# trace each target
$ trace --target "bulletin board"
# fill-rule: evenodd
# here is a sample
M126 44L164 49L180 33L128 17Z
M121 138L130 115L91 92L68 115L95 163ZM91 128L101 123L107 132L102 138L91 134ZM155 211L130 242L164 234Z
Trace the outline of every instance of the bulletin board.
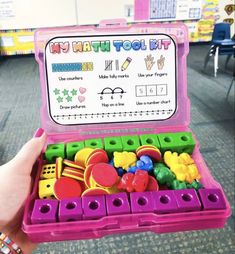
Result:
M183 20L200 19L202 12L202 0L144 0L146 1L139 0L135 0L135 20L147 19L151 20L164 21Z

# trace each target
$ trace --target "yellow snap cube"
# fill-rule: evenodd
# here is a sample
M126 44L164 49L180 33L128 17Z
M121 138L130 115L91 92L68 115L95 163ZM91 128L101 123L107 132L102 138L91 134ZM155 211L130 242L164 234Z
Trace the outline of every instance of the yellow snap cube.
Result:
M51 179L41 180L39 182L39 198L42 199L46 199L55 198L54 189L54 187L56 180L55 178Z
M56 178L56 164L46 164L42 167L41 176L40 174L40 179L49 179Z

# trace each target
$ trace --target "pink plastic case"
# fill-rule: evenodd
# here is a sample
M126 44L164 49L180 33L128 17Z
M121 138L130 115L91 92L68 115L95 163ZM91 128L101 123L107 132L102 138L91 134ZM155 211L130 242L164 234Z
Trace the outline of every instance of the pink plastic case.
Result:
M42 96L41 117L42 127L48 135L48 144L84 140L90 138L136 134L189 131L190 115L190 105L187 93L186 57L189 51L188 34L187 28L182 24L137 24L127 25L124 20L103 21L98 27L92 26L70 27L37 30L35 34L35 56L40 68L41 92ZM37 170L32 191L26 202L23 221L23 230L33 242L44 242L98 238L111 234L150 231L157 233L162 233L223 227L231 212L230 206L224 194L226 202L226 210L197 211L191 212L159 215L152 213L129 214L108 216L95 220L88 220L72 222L64 222L36 225L32 225L30 219L34 201L37 197L38 182L43 161L41 156L36 166ZM74 58L79 63L83 61L96 64L84 67L89 74L84 74L90 82L86 92L91 91L90 96L97 96L96 99L82 98L79 106L87 100L84 116L78 109L73 112L71 101L67 103L70 107L71 112L67 114L56 104L53 91L60 82L58 72L72 68L79 70L79 65L73 65L69 67L66 63L74 62ZM141 92L145 92L147 104L136 108L131 104L132 96L126 98L124 109L126 116L118 107L112 106L104 93L98 95L97 91L102 92L102 88L106 88L109 83L98 75L109 75L114 70L122 75L128 67L130 76L136 74L137 78L123 78L128 79L123 95L131 94L128 87L136 90L134 94L136 102L143 102ZM152 47L157 49L157 53L152 53L156 61L164 56L168 76L161 85L168 84L167 89L163 85L159 91L165 91L156 107L162 111L155 110L151 92L156 90L154 81L156 77L147 76L150 71L153 75L151 64L147 66L145 59L151 53L148 49L150 40L156 40ZM198 141L192 157L195 161L202 177L201 182L205 188L218 188L222 190L221 186L212 177L200 153ZM110 47L119 42L115 47L115 54L101 51L101 46L97 52L90 52L88 44L86 44L86 52L79 52L79 44L75 45L79 41L83 44L92 39L94 42L111 40L113 43ZM137 57L145 61L146 67L134 66L133 59ZM101 100L113 107L112 112L105 108L105 112L95 111L102 109ZM136 41L135 45L126 43L126 50L121 45L121 41ZM141 88L143 78L139 73L143 73L146 86ZM121 75L115 85L120 86ZM64 61L66 65L56 65L60 63ZM161 40L169 41L163 45ZM113 81L109 77L110 87ZM158 65L159 74L162 66ZM92 69L89 73L85 68ZM71 82L71 88L76 83ZM94 92L96 87L101 88ZM107 45L102 49L107 50ZM142 41L139 45L137 40ZM123 101L120 96L119 102ZM109 64L113 67L111 71ZM166 96L166 89L169 93ZM148 86L152 86L152 91ZM96 57L95 53L100 55ZM125 59L127 62L124 66Z

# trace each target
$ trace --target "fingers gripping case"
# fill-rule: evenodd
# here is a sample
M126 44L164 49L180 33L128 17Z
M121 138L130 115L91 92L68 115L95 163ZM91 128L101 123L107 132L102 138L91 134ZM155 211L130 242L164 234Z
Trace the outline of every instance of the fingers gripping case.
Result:
M40 68L41 92L42 99L41 114L41 123L48 136L48 144L72 142L95 138L100 138L130 135L173 133L189 131L190 115L190 106L187 94L186 61L189 48L186 26L179 24L126 24L124 20L101 22L100 26L88 26L47 29L38 29L35 34L35 56ZM160 214L154 212L134 213L105 216L94 220L86 219L77 221L61 222L55 222L44 224L32 224L31 218L34 202L38 197L38 183L43 163L42 156L38 161L38 168L31 193L26 203L23 222L23 230L33 242L41 242L98 238L109 234L149 231L160 233L223 227L231 212L230 206L223 192L222 194L226 204L224 209L218 210L205 210ZM197 141L192 156L202 177L200 181L205 189L223 189L212 177L199 151L199 145Z

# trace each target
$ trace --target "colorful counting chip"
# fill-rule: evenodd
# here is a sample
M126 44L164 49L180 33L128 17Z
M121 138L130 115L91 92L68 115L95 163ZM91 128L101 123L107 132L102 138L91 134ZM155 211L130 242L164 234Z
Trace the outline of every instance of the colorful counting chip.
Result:
M136 153L139 158L144 155L146 155L150 157L150 158L154 160L153 161L157 162L161 161L161 153L159 149L154 146L150 145L142 145L144 146L140 146L136 151Z
M65 159L64 158L63 162L66 166L74 168L83 170L84 172L85 168L82 164L80 164L77 162L72 161Z
M56 160L56 177L57 179L61 177L62 172L63 168L63 159L60 157L59 156Z
M82 149L76 153L75 158L75 162L79 164L80 165L85 168L85 164L87 159L91 153L92 153L94 149L89 147L86 147Z
M86 166L93 164L102 163L100 162L107 163L108 163L109 159L107 153L102 149L96 148L98 149L93 150L87 158L87 159L85 163Z
M78 181L75 180L67 177L62 177L58 179L57 179L54 185L54 189L55 197L59 200L70 198L74 198L82 196L81 195L81 186Z
M96 184L102 187L111 187L116 183L118 179L118 175L115 168L109 164L103 163L97 163L99 164L95 164L92 168L92 172L91 173L92 177Z
M90 185L90 178L92 169L94 165L90 165L88 166L87 166L84 172L84 180L85 184L87 187L88 188L92 187Z
M44 199L48 198L46 199L54 198L55 196L54 191L54 187L56 180L55 178L51 179L41 180L39 182L39 197L40 199Z
M90 188L93 188L91 189L98 187L100 186L97 186L97 184L92 177L92 174L89 179Z
M40 179L48 179L55 178L56 176L56 164L47 164L43 166L42 169L40 177Z
M147 191L157 191L159 190L159 186L157 181L154 177L149 175L148 178L148 184L146 190Z
M90 189L85 190L82 194L82 197L89 196L93 196L102 195L109 194L107 190L103 188L97 187L96 188Z
M84 181L84 171L80 169L77 169L69 167L65 167L62 174L64 176L75 179L75 180Z

